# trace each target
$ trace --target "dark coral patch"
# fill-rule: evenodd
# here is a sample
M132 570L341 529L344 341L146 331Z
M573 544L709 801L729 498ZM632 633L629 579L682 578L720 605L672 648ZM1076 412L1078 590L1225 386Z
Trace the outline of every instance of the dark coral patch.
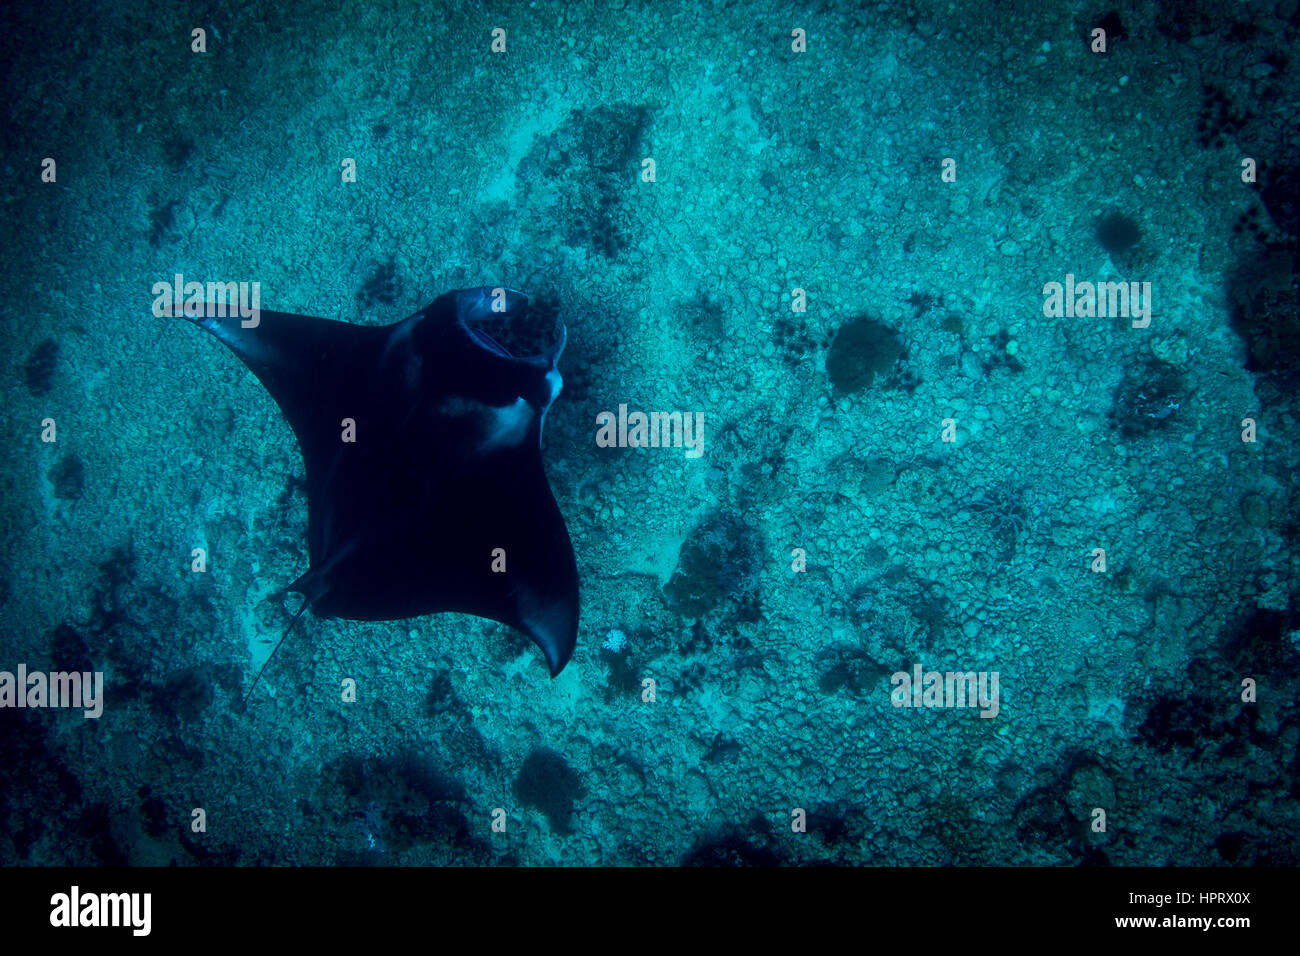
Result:
M585 795L586 789L577 773L571 768L561 755L550 749L542 747L531 751L521 767L513 788L515 796L524 804L542 812L547 818L552 830L560 834L572 833L571 820L575 800Z
M74 500L80 497L84 488L85 474L84 466L79 457L74 454L67 454L51 469L48 476L54 490L55 497L64 500Z
M39 397L48 394L52 386L53 376L57 367L58 355L58 345L52 338L45 338L31 353L24 364L23 371L26 387L33 396Z
M677 568L663 591L677 610L686 616L697 617L704 615L726 600L742 601L752 591L762 564L762 548L760 534L735 515L716 511L695 528L681 549Z
M860 316L851 320L837 331L826 360L827 372L837 395L845 395L864 390L872 386L878 378L884 378L893 370L895 363L906 356L905 350L892 329L883 323L866 316Z

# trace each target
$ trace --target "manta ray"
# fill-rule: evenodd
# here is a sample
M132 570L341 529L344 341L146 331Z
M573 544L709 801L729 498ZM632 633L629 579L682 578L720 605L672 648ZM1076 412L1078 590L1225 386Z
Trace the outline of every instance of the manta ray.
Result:
M257 309L251 321L236 311L193 302L173 311L214 335L241 359L276 401L298 440L306 470L309 569L285 589L305 597L294 622L309 606L317 616L367 621L394 620L453 610L497 621L524 633L540 647L553 678L562 671L575 649L578 620L578 576L572 543L542 466L541 441L546 414L563 387L557 363L567 338L563 325L538 354L516 356L502 344L509 326L525 327L530 314L527 296L513 290L487 287L447 292L405 320L389 326L363 326L298 314Z

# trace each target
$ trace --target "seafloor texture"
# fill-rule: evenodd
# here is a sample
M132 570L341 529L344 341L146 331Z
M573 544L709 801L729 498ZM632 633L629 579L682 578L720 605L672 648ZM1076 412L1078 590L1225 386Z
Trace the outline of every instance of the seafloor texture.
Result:
M0 670L104 671L104 711L0 708L0 864L425 863L1297 864L1297 461L1298 3L1275 2L659 3L612 3L280 4L259 13L220 3L114 10L75 4L7 4L0 16L4 100L3 173ZM502 625L451 614L387 624L303 618L244 705L241 700L293 611L274 595L308 568L303 460L279 409L237 359L196 328L151 314L154 282L186 279L261 282L261 306L371 324L395 322L449 289L497 284L520 289L568 323L564 391L546 420L545 465L574 542L582 585L578 652L554 681L536 647ZM703 414L703 451L597 446L597 413L619 407ZM892 674L916 669L999 677L993 707L894 707ZM1138 282L1129 314L1045 313L1045 284Z

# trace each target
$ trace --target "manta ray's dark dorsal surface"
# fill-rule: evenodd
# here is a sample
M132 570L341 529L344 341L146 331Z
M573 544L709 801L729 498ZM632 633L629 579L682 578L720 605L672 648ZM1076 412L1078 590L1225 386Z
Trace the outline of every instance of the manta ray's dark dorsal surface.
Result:
M310 569L287 589L303 594L316 615L361 620L392 620L446 611L463 612L502 622L530 636L541 648L553 677L565 667L575 647L578 616L578 578L572 544L543 469L539 440L546 413L562 386L556 363L565 343L564 329L540 354L517 358L479 325L526 319L529 300L517 291L483 288L448 292L408 319L387 327L369 327L262 309L253 328L238 316L190 318L232 349L274 397L297 436L306 465Z

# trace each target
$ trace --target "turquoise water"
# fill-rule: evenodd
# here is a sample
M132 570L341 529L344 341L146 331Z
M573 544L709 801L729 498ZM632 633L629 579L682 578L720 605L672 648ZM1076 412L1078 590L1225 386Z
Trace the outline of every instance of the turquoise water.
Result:
M614 3L454 4L438 9L291 4L260 14L221 5L120 10L13 6L4 9L3 348L7 361L0 468L0 670L103 673L103 710L0 707L0 863L115 864L1271 864L1297 863L1297 411L1296 4L1100 4ZM308 568L304 463L289 427L254 375L204 333L151 312L155 282L259 282L262 307L372 325L396 323L451 288L511 286L567 325L563 391L547 415L542 457L578 559L582 617L573 661L553 680L536 646L504 625L453 613L383 624L305 617L253 684L297 606L276 596ZM600 414L687 415L699 447L637 447L598 441Z

